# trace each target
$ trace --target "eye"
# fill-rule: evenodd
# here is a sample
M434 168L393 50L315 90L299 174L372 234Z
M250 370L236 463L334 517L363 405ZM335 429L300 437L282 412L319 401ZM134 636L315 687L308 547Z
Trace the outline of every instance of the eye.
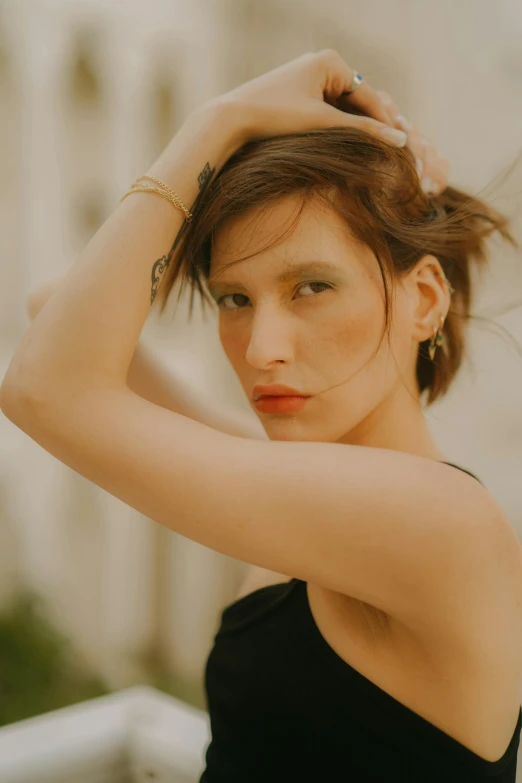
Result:
M311 282L307 283L304 283L300 288L308 286L321 286L327 290L333 290L333 286L327 283L321 282ZM319 291L318 293L314 294L317 295L324 292L325 291Z
M222 303L229 297L241 297L249 302L248 297L242 294L227 294L217 299L217 305L225 310L237 310L244 309L243 305L236 307L222 307ZM318 282L309 282L301 284L300 288L308 286L321 286L328 290L333 290L333 286L327 283L316 281ZM319 295L320 293L324 293L324 291L319 291L319 294L316 293L315 296Z

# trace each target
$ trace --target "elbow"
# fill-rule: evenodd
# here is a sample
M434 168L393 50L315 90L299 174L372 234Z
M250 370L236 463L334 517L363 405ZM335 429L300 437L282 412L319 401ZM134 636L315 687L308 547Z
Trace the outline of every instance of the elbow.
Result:
M5 378L0 388L0 409L5 416L12 422L18 421L22 411L27 410L28 400L29 398L26 390L20 385Z
M49 376L43 375L41 371L36 369L24 356L19 354L23 353L19 347L12 356L0 386L0 409L10 419L19 412L32 410L37 402L42 402L44 387L49 397L48 388L50 381Z
M23 414L25 416L34 406L36 398L34 392L31 388L35 384L30 384L26 375L22 378L21 374L12 366L13 360L8 368L6 373L0 386L0 409L7 418L14 422Z

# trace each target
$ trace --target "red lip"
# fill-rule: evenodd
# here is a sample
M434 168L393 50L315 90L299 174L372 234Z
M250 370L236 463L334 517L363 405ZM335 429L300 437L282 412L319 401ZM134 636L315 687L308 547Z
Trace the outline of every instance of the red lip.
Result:
M258 400L260 397L271 396L275 396L279 397L284 396L307 397L311 395L307 395L300 391L283 384L273 384L265 386L258 385L254 386L252 396L254 401Z

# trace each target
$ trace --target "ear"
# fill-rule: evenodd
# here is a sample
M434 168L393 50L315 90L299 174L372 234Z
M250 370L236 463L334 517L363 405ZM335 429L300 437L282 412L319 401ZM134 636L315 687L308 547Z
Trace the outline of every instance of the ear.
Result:
M439 327L441 322L441 316L445 319L450 306L450 295L444 273L438 259L432 255L427 255L422 257L408 274L409 282L414 299L413 328L412 337L419 342L429 339Z

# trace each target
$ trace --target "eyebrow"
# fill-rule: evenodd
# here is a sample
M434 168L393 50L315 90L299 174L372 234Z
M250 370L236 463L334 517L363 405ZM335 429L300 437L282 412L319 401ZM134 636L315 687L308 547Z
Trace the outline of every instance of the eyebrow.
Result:
M328 272L337 273L342 271L339 265L330 262L315 260L316 261L305 262L298 265L293 265L280 272L276 277L276 283L286 283L290 281L301 279L317 274L321 275ZM210 289L214 284L222 289L247 290L241 283L233 281L225 281L221 282L217 275L209 277L207 283Z

